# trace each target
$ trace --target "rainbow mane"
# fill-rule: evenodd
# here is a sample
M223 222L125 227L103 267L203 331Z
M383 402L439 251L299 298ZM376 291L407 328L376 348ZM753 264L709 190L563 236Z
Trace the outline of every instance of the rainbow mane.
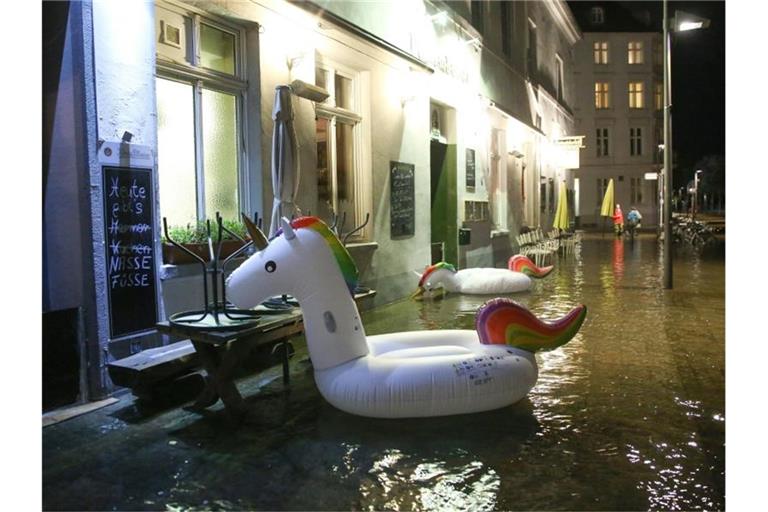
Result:
M354 291L357 286L359 274L356 266L349 253L339 239L321 219L311 216L304 216L291 220L290 225L295 229L299 229L306 228L311 229L321 235L331 251L340 269L346 284L351 294L354 295ZM272 239L282 235L282 229L278 229Z
M546 322L539 319L525 307L511 299L503 298L498 298L486 302L478 311L476 315L476 327L481 343L486 344L507 344L531 352L552 350L563 345L572 339L578 331L586 317L587 309L583 304L576 307L563 317L553 322Z
M441 269L445 269L449 270L453 273L457 272L456 271L455 267L448 263L444 262L440 262L435 264L428 267L427 268L421 277L417 287L423 287L423 285L431 274L435 271Z
M520 254L510 257L508 264L509 270L522 273L533 278L542 278L547 276L553 269L552 265L544 267L538 267L526 256Z

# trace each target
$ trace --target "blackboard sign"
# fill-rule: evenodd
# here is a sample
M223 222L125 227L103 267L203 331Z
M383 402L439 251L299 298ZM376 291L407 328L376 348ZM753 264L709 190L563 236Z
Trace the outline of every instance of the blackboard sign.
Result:
M106 249L106 265L110 320L110 332L112 338L154 328L157 318L157 306L155 272L156 256L154 248L152 170L148 169L103 166Z
M475 186L476 175L475 150L468 148L466 150L466 188L474 188Z
M415 192L414 188L415 168L414 164L390 161L390 185L391 219L390 223L391 231L391 238L403 237L415 235Z

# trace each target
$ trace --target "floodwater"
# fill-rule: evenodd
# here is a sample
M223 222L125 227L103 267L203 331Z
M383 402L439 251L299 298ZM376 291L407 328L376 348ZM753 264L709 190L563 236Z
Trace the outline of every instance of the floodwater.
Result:
M152 411L128 398L97 412L43 429L43 504L45 509L276 510L657 510L725 509L725 268L723 247L701 254L677 251L672 292L661 289L661 252L654 237L644 236L633 242L589 234L579 254L559 258L554 273L515 298L546 319L559 316L580 302L590 309L580 332L567 346L539 355L540 379L527 398L511 407L480 414L413 420L385 420L354 417L330 407L317 392L305 351L300 346L292 362L292 383L285 390L277 367L239 382L250 412L244 424L229 419L219 404L203 417L174 406ZM474 310L490 297L450 295L441 301L418 303L404 300L363 314L368 334L415 329L474 328Z

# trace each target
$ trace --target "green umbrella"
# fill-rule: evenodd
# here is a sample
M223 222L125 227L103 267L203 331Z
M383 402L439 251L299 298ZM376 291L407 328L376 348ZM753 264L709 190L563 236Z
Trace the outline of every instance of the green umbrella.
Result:
M554 218L553 227L563 231L567 230L569 226L567 194L565 180L560 183L558 198L558 203L556 213Z
M606 189L601 208L601 213L600 213L602 217L613 217L614 209L614 184L613 179L610 179L608 185ZM603 219L603 236L604 234L604 229L605 219Z

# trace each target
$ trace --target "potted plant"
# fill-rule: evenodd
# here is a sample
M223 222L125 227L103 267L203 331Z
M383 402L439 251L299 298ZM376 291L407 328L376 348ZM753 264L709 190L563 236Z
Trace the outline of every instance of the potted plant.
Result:
M169 237L206 261L211 260L208 242L208 231L206 222L199 221L196 225L188 224L184 226L168 226ZM197 260L172 244L163 235L163 263L176 265L193 263L197 263ZM222 237L220 258L224 259L242 247L243 243L231 235L226 230L222 230ZM228 230L236 234L247 242L249 239L246 228L241 222L229 220L223 220L223 226ZM217 249L218 231L216 223L211 223L211 237L214 253Z

